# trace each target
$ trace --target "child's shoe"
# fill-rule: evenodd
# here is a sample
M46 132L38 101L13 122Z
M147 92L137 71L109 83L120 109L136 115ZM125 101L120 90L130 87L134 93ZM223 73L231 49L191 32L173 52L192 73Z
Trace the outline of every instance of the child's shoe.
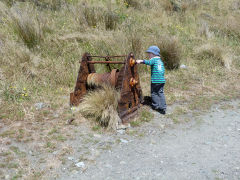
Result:
M163 115L167 114L166 113L166 110L162 109L158 109L158 112Z

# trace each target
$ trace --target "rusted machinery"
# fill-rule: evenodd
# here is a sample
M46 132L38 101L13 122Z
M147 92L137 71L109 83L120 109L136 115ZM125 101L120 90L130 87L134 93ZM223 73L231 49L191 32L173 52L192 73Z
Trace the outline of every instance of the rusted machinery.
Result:
M120 117L123 123L128 122L130 118L136 115L138 109L143 99L142 97L142 93L138 71L135 59L133 53L128 54L130 55L116 56L92 56L88 53L85 53L82 58L82 60L80 63L80 67L74 92L70 94L70 105L75 106L80 105L82 98L87 92L90 88L92 84L97 84L102 85L100 84L106 83L114 87L120 91L120 99L118 103L118 107L117 110ZM102 74L96 73L95 69L94 64L106 64L111 72ZM110 64L122 64L123 66L119 69L115 69L111 70ZM106 61L93 61L92 58L104 59ZM120 59L124 59L124 61L109 61L112 59L116 59L116 58Z

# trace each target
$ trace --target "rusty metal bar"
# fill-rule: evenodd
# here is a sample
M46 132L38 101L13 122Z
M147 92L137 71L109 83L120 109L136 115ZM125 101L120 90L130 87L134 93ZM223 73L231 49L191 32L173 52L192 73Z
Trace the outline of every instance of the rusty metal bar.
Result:
M138 105L128 110L126 110L126 111L119 114L122 119L126 118L126 116L128 116L137 111L140 106L141 105Z
M86 63L91 64L125 64L125 62L121 61L89 61Z
M105 58L115 58L126 57L128 55L120 55L116 56L89 56L87 57L92 57Z

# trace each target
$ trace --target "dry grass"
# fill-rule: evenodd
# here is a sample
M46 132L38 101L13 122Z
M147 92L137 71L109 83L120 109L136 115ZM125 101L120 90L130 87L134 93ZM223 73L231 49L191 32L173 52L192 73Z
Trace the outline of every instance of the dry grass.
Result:
M225 49L215 45L213 45L208 44L203 46L198 49L197 48L196 54L197 58L201 60L207 61L209 65L214 66L218 65L223 66L230 70L232 62L231 55L225 53ZM201 61L200 63L202 63Z
M98 122L102 126L114 129L116 128L119 121L118 113L117 112L117 108L119 97L120 97L118 92L112 88L108 86L103 86L103 88L90 92L84 97L83 101L80 105L80 112L85 116L89 118L91 118Z
M212 27L213 31L214 31L219 34L222 34L231 38L233 38L240 39L240 24L239 20L240 16L238 15L232 16L234 15L230 15L223 18L218 18L216 24Z
M39 17L33 7L28 7L23 11L20 9L15 8L17 9L12 13L12 20L11 24L16 33L23 41L29 48L32 48L39 44L43 39L43 27L42 18L44 17Z
M84 17L88 25L88 26L92 27L96 27L100 17L101 17L99 13L101 12L99 11L101 11L99 7L96 7L92 6L94 7L87 5L85 5L83 12Z
M181 62L190 67L184 74L179 69L174 72L166 71L166 76L170 78L166 86L167 99L172 102L188 98L197 90L189 86L193 83L199 84L198 79L208 76L210 72L202 72L201 69L209 69L209 63L220 67L211 72L212 80L217 77L223 79L223 75L227 76L229 72L221 71L221 67L228 69L238 68L238 42L229 37L214 34L211 29L204 27L203 35L205 36L209 33L213 33L211 40L199 37L198 26L199 21L196 20L199 14L204 13L203 9L196 9L192 15L195 5L184 1L180 7L187 6L185 12L180 19L178 12L169 15L163 4L171 1L156 2L152 0L141 2L141 11L136 10L122 6L124 2L111 3L111 7L108 2L90 2L83 1L73 2L65 2L61 4L62 8L57 11L52 11L50 7L44 10L39 6L27 3L21 3L21 5L14 4L11 11L9 7L0 4L3 25L0 29L1 39L0 38L1 54L0 61L2 65L1 68L1 80L1 86L6 90L5 93L11 94L10 86L17 86L20 93L25 86L29 91L30 100L19 101L12 101L12 107L20 106L21 103L33 103L41 98L48 99L49 96L58 96L66 94L71 91L74 85L79 66L78 61L83 53L87 51L93 54L105 55L126 54L133 50L137 58L144 58L145 55L144 50L150 45L155 44L159 45L163 59L167 69L177 69ZM140 71L143 80L141 84L145 94L149 94L149 68L141 66ZM208 10L213 17L218 12L214 10L215 3L207 3L212 9ZM213 82L209 82L208 89L221 89ZM234 17L236 20L237 15L229 12L227 17ZM128 1L128 7L134 7L134 1ZM102 66L97 66L97 71L101 72L105 70ZM13 98L4 98L4 103L8 103ZM204 48L203 44L215 44L208 47ZM20 15L16 12L16 8L20 12L27 12ZM234 21L232 27L238 27L236 21ZM46 1L46 4L50 4L56 1ZM42 19L40 15L44 13L46 18ZM160 14L156 13L157 8L161 10ZM11 22L14 26L9 26L9 22ZM210 28L212 26L211 22L208 22ZM171 89L176 87L176 92ZM230 76L236 77L235 73ZM150 6L154 10L149 10ZM233 32L233 28L228 28ZM167 34L166 38L163 34Z
M164 5L164 9L169 12L170 12L177 11L175 12L181 11L181 8L179 3L174 0L165 0L163 5Z
M131 44L132 51L136 56L137 57L141 54L142 48L142 41L140 36L136 33L131 35L133 36L128 39L130 40Z
M114 13L110 8L107 12L106 10L104 17L105 15L105 29L108 30L115 30L117 26L119 19L119 18L116 13Z
M188 10L195 10L197 7L198 3L195 1L191 1L185 0L181 1L173 0L166 0L162 1L162 4L165 10L170 13L177 12L185 13Z
M178 40L177 41L176 37L171 38L169 37L161 37L158 41L158 45L161 51L161 56L164 62L165 67L170 70L176 69L180 66L181 54L181 48L180 48Z
M140 5L139 1L135 0L124 0L124 3L127 8L132 7L136 9L141 9L141 3Z

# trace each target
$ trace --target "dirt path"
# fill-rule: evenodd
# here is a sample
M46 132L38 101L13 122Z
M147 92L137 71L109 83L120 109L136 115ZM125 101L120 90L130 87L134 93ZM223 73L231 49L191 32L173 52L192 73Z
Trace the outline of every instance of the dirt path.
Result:
M240 180L240 100L230 102L223 102L217 105L213 106L210 112L200 115L192 114L182 115L183 122L177 123L166 117L154 112L154 119L137 127L128 129L125 133L121 132L115 134L111 133L97 131L93 131L86 121L82 122L76 119L73 125L67 125L57 119L51 121L52 125L48 128L44 122L36 122L35 128L36 132L31 131L29 135L30 140L28 140L28 135L21 134L21 131L12 131L13 126L1 126L0 131L0 179L56 179L69 180L74 179L93 180L102 180L111 179L115 180L150 179L164 179L168 180L181 179L197 179L201 180L208 179L219 179ZM168 108L170 112L174 110L177 105ZM22 124L19 122L13 124L15 128ZM25 132L28 130L26 126Z
M232 108L225 110L219 109L222 104L213 107L211 113L197 117L192 117L191 122L182 124L170 125L166 118L155 113L155 117L153 121L145 124L136 131L136 136L132 134L117 135L111 138L109 142L114 142L118 141L120 143L112 143L110 148L104 151L91 163L84 165L81 170L77 170L70 172L59 172L59 179L120 179L178 179L223 179L240 180L240 114L239 101L226 104ZM101 138L110 138L106 136Z

